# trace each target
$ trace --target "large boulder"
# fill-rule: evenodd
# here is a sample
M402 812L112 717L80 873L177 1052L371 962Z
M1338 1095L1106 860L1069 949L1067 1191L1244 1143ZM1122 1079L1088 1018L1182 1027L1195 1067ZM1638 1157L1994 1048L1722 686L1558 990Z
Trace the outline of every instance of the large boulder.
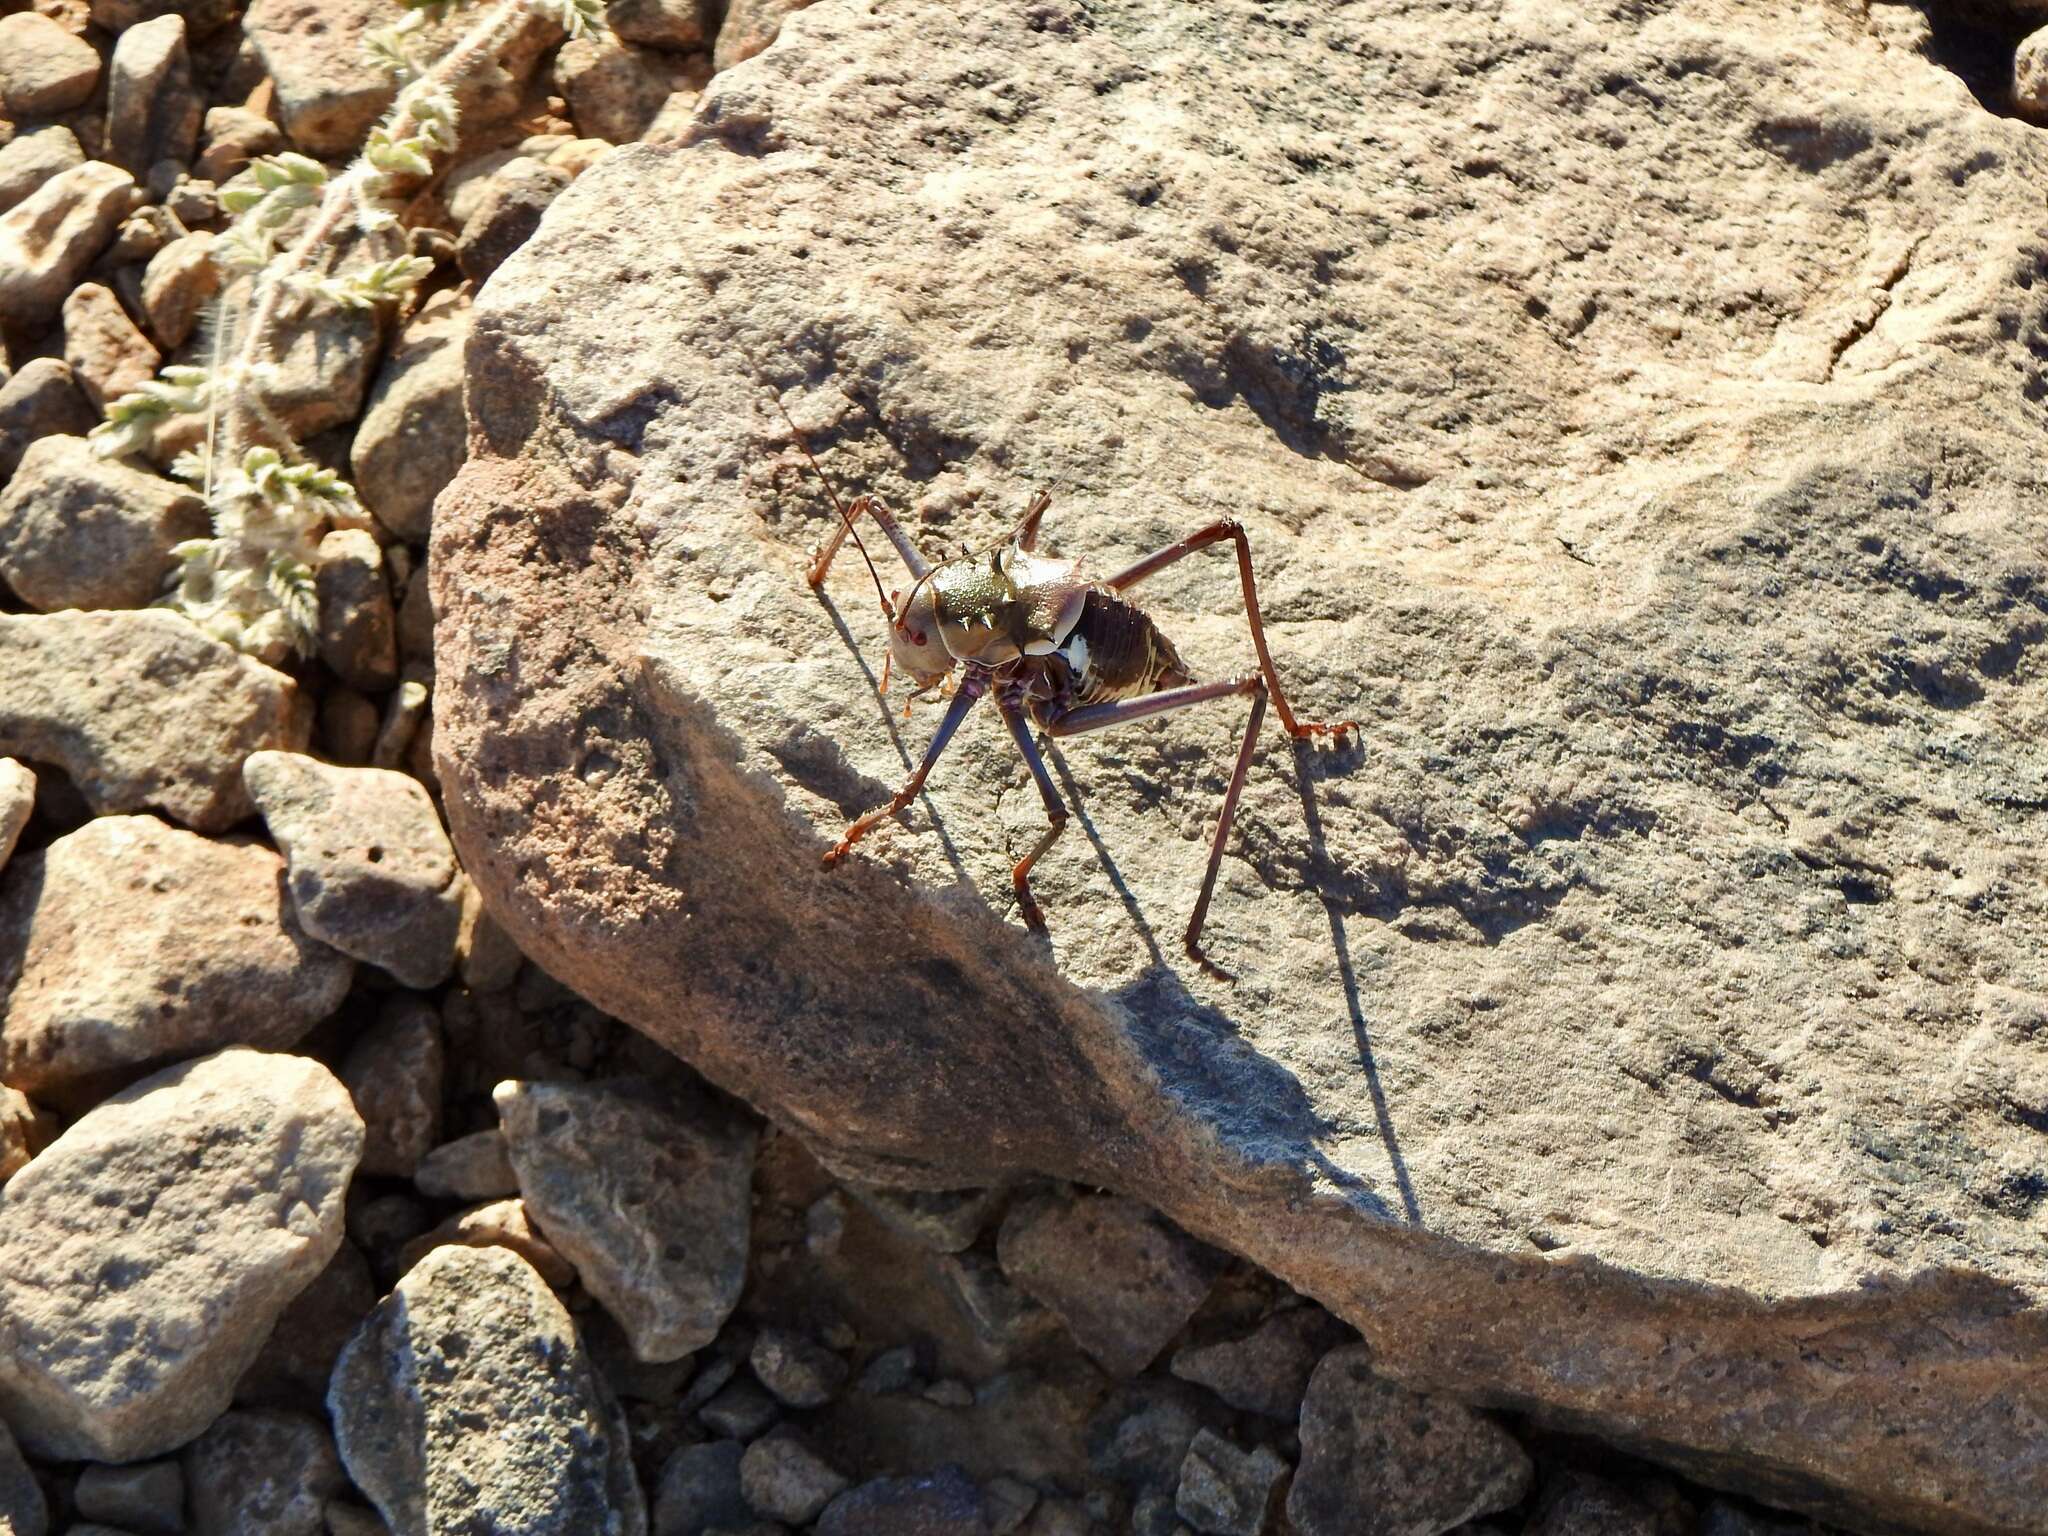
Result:
M715 80L687 144L622 149L578 180L479 297L469 356L475 455L435 505L436 763L462 862L527 955L801 1133L842 1174L950 1189L1035 1170L1115 1189L1266 1265L1360 1328L1389 1380L1625 1441L1705 1478L1845 1520L1985 1533L2033 1530L2048 1502L2048 1289L2039 1111L2048 1087L2048 576L2039 529L2048 245L2036 230L2048 140L1980 109L1903 7L1773 9L1702 0L1636 10L1125 0L977 9L912 0L799 12L776 48ZM1013 920L1009 868L1039 835L1039 800L986 707L943 758L924 798L830 873L818 860L850 817L886 799L936 723L875 699L882 626L852 550L815 599L804 561L834 521L770 397L782 399L841 488L886 494L935 555L997 538L1038 486L1058 488L1046 543L1104 573L1224 515L1247 523L1276 667L1302 714L1365 721L1362 745L1330 752L1261 737L1208 926L1229 987L1184 962L1179 944L1244 713L1215 707L1059 745L1052 771L1082 813L1036 872L1051 950ZM1202 676L1228 676L1252 655L1228 552L1174 565L1138 593Z

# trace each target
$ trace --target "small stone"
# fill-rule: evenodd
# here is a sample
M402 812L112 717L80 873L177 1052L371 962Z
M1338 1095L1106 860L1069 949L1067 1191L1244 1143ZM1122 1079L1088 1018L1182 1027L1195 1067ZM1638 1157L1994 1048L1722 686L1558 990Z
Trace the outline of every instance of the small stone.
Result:
M366 507L397 537L418 543L428 538L433 500L461 466L468 452L462 352L470 327L470 302L459 290L446 290L431 297L401 331L375 382L352 448L353 481Z
M344 1239L325 1268L284 1310L259 1354L235 1386L234 1401L241 1406L317 1408L322 1401L336 1357L379 1298L379 1290L364 1252L352 1242Z
M463 1211L408 1243L399 1254L398 1269L407 1270L433 1249L447 1245L475 1247L502 1247L521 1255L552 1288L565 1289L578 1278L572 1266L533 1225L524 1203L516 1198L484 1203Z
M197 231L196 226L211 224L222 218L222 210L216 184L210 179L182 173L163 203L167 212L189 230Z
M38 331L57 316L60 305L86 267L104 250L126 213L135 190L134 177L125 169L92 160L56 174L0 217L0 320Z
M960 1253L973 1245L1001 1201L1003 1191L994 1187L951 1191L900 1191L852 1184L850 1191L890 1229L939 1254Z
M98 51L48 18L31 10L0 17L0 105L15 119L58 115L86 102L97 82L101 65Z
M125 268L148 261L185 232L166 209L153 202L137 209L124 219L112 243L100 260L103 267ZM124 271L116 273L116 282L128 278L133 274Z
M96 406L104 410L107 402L135 390L154 377L162 357L130 319L111 289L90 282L74 289L62 306L65 360L70 364L77 382Z
M371 755L372 766L380 768L394 768L412 758L412 747L429 718L431 671L411 662L406 668L407 676L388 697L385 711Z
M804 1525L816 1518L829 1502L848 1486L848 1480L794 1435L782 1434L749 1444L740 1461L741 1490L748 1505L759 1514L792 1525Z
M318 604L318 641L321 657L343 682L366 693L383 692L395 685L399 674L395 632L395 612L385 577L383 553L374 536L362 529L336 529L324 535L319 546L315 569Z
M507 1144L501 1131L494 1127L434 1147L420 1162L414 1174L414 1185L429 1198L474 1201L492 1200L518 1194L518 1181L511 1165Z
M86 158L75 135L67 126L52 125L19 135L0 147L0 213L10 209L57 176L85 163Z
M211 258L214 235L204 230L188 233L170 242L149 260L143 279L142 304L152 330L161 346L175 350L191 336L204 307L219 292L221 277Z
M100 456L85 438L56 434L34 441L0 499L0 574L22 601L39 610L137 608L150 603L160 591L177 542L206 535L210 526L203 500L182 484Z
M775 41L787 16L806 7L811 0L730 0L718 31L713 56L714 69L721 72L763 51Z
M286 861L292 902L307 931L344 953L382 967L407 987L437 986L451 971L461 915L454 854L428 794L414 778L384 769L334 767L298 753L265 751L250 754L243 772L251 797Z
M1287 1502L1287 1515L1303 1536L1430 1536L1518 1503L1529 1488L1533 1468L1523 1448L1493 1422L1452 1401L1415 1394L1371 1374L1371 1351L1362 1344L1335 1349L1318 1364L1309 1385L1300 1416L1301 1460Z
M1323 1355L1343 1342L1347 1329L1322 1308L1310 1303L1274 1314L1243 1338L1182 1348L1172 1357L1172 1375L1208 1388L1232 1407L1292 1422L1296 1420L1311 1372Z
M1215 1271L1212 1254L1149 1208L1121 1197L1102 1195L1061 1200L1047 1196L1015 1206L1001 1224L997 1252L1005 1276L1060 1317L1080 1347L1113 1376L1132 1376L1144 1369L1206 1299Z
M57 1099L90 1097L109 1081L171 1058L237 1044L286 1049L339 1006L352 978L352 963L304 932L278 890L281 862L269 849L243 841L214 841L145 816L106 816L14 861L0 885L0 996L7 1000L0 1028L0 1079L27 1092Z
M49 1528L47 1504L39 1483L23 1457L5 1421L0 1419L0 1532L10 1536L46 1536Z
M0 758L0 871L4 869L34 809L37 779L29 767L11 758Z
M1193 1439L1181 1469L1176 1500L1177 1511L1194 1529L1216 1536L1257 1536L1265 1530L1279 1485L1289 1465L1270 1448L1262 1445L1248 1453L1228 1440L1204 1428Z
M422 1257L367 1320L338 1363L327 1400L342 1458L353 1481L372 1501L396 1536L433 1536L475 1530L527 1533L531 1536L644 1536L646 1517L625 1425L579 1339L570 1316L531 1265L507 1249L443 1246Z
M511 938L483 906L480 893L474 882L462 881L462 923L457 942L457 964L461 982L474 993L500 992L515 984L524 958Z
M879 1351L860 1372L856 1389L865 1395L878 1396L910 1391L919 1385L921 1380L918 1352L914 1345L906 1344Z
M1041 1496L1036 1489L1014 1477L1000 1474L988 1480L983 1490L992 1536L1009 1536L1020 1527L1038 1503Z
M1132 1511L1130 1536L1194 1536L1188 1526L1182 1522L1173 1497L1158 1493L1148 1493L1135 1500Z
M194 173L218 185L233 177L259 156L278 154L288 146L282 129L268 117L235 104L210 107L204 115L200 152L194 166Z
M4 1183L53 1141L57 1134L57 1122L17 1089L0 1084L0 1185Z
M606 10L607 27L628 42L681 53L706 49L716 31L718 8L714 0L612 0Z
M97 815L154 808L200 831L224 831L254 810L242 781L242 762L254 749L302 749L310 733L311 709L290 678L209 637L187 618L166 609L0 616L0 674L9 680L0 694L0 753L60 766Z
M944 1256L939 1265L939 1276L954 1303L973 1328L978 1343L998 1360L1008 1361L1029 1350L1060 1328L1056 1316L1011 1285L996 1262L976 1252Z
M62 434L83 438L99 418L76 383L69 365L59 358L35 358L0 386L0 484L12 478L30 446L43 437Z
M339 1073L366 1125L362 1173L410 1178L440 1134L444 1050L437 1011L430 1004L416 996L400 996L384 1004L378 1020L350 1049Z
M218 30L234 18L236 7L234 0L91 0L90 13L93 23L105 32L118 33L141 23L174 14L184 17L192 37L203 37Z
M138 1460L192 1440L228 1406L234 1386L289 1301L325 1266L342 1238L343 1195L361 1149L361 1125L340 1084L317 1061L233 1048L159 1073L93 1108L0 1191L0 1312L9 1322L0 1351L0 1413L32 1453L55 1459Z
M273 1410L242 1410L226 1413L183 1454L191 1494L192 1524L196 1536L322 1536L326 1501L345 1490L347 1482L326 1423L307 1415Z
M479 285L534 234L546 209L572 179L566 172L529 157L514 158L493 177L471 219L465 224L457 243L457 261L464 275Z
M145 1536L176 1536L185 1530L185 1476L178 1460L168 1458L120 1465L89 1464L81 1469L72 1500L79 1514Z
M2014 55L2012 96L2015 109L2020 113L2036 120L2048 119L2048 27L2041 27L2029 33L2018 42Z
M730 1382L715 1393L699 1411L699 1419L716 1433L743 1441L754 1440L776 1423L780 1415L775 1400L754 1382L742 1379Z
M1171 1389L1169 1384L1150 1380L1136 1384L1099 1411L1089 1429L1089 1458L1091 1469L1133 1493L1176 1490L1187 1452L1202 1426L1185 1389Z
M849 1375L850 1367L839 1355L812 1341L783 1329L766 1328L757 1336L748 1360L757 1379L785 1406L801 1409L822 1407L835 1397Z
M194 85L186 41L186 24L182 15L168 14L129 27L118 36L109 65L107 132L108 159L139 175L164 158L188 163L194 155L203 106Z
M535 1219L576 1269L584 1285L622 1326L642 1361L673 1360L710 1342L738 1302L746 1271L754 1142L752 1129L703 1123L675 1112L653 1084L625 1081L599 1086L506 1082L494 1094L523 1196Z
M644 139L670 142L680 134L711 75L709 60L702 54L675 56L625 41L613 35L593 35L566 43L558 52L553 65L554 83L568 106L579 134L618 145Z
M272 364L262 391L265 404L300 441L358 419L381 351L387 319L384 306L351 310L323 298L317 298L290 312L277 325Z
M750 1514L741 1490L740 1468L744 1447L737 1439L682 1446L669 1457L660 1474L653 1504L653 1536L704 1536L709 1531L745 1524Z
M805 1209L805 1247L812 1255L822 1258L837 1255L844 1240L848 1205L843 1196L836 1189L821 1197Z
M840 1493L825 1509L815 1525L816 1536L990 1536L990 1521L981 1491L959 1466L949 1464L930 1474L876 1478Z

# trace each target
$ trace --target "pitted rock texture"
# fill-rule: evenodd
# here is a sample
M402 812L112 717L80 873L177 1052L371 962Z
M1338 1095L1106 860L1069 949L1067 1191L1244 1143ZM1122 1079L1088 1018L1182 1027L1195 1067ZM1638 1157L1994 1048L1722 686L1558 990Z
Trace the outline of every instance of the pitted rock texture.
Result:
M2048 1270L2039 1104L2048 1079L2048 559L2039 525L2048 249L2036 229L2048 148L2029 126L1987 116L1900 14L1697 0L1623 13L1440 1L1400 9L1114 0L977 10L906 0L799 12L780 45L712 83L690 143L620 150L577 181L479 297L469 357L474 456L435 507L436 764L463 864L526 954L808 1137L842 1172L949 1188L1036 1168L1148 1200L1197 1236L1250 1254L1363 1330L1386 1377L1594 1431L1719 1481L1845 1519L1984 1533L2035 1530L2048 1503ZM1008 867L1039 835L1039 801L986 705L942 760L925 797L830 874L818 855L904 777L937 717L874 698L882 626L852 550L816 600L802 570L833 516L768 397L774 392L842 487L884 493L934 554L999 537L1037 486L1058 490L1045 542L1103 572L1226 514L1247 523L1277 668L1300 712L1366 722L1353 750L1259 742L1207 933L1235 988L1198 975L1178 946L1243 715L1217 706L1058 745L1052 771L1079 814L1034 876L1053 928L1049 953L1013 920ZM1138 590L1201 675L1229 675L1251 657L1230 559L1205 553Z

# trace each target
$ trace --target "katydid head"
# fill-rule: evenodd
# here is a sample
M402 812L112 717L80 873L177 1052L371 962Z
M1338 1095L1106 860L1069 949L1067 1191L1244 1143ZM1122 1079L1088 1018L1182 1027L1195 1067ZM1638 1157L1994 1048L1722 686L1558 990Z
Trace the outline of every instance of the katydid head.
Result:
M913 679L919 693L939 686L950 673L957 662L942 640L937 594L931 581L919 578L908 594L893 592L889 595L893 614L890 638L890 662L893 669Z

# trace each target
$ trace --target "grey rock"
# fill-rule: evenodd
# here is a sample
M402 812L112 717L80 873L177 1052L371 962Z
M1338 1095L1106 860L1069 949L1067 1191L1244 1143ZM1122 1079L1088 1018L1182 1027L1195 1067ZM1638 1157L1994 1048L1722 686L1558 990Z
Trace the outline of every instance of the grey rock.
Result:
M96 283L81 284L67 297L61 309L64 338L64 356L79 386L102 411L109 401L137 389L154 377L161 361L160 354L136 326L111 290Z
M828 1503L848 1486L848 1480L795 1435L779 1434L753 1442L742 1455L740 1466L741 1491L749 1507L763 1516L792 1525L805 1525L818 1516Z
M1089 1462L1092 1470L1131 1493L1157 1492L1174 1493L1190 1447L1203 1424L1188 1400L1193 1394L1149 1381L1134 1386L1099 1409L1089 1429Z
M59 175L85 163L86 158L73 131L62 125L50 125L17 135L0 147L0 212L4 212Z
M106 246L129 207L135 188L134 179L125 169L90 160L54 175L0 216L0 320L29 329L40 329L56 317L60 305L83 271Z
M177 349L192 335L205 305L219 292L221 277L212 260L213 233L198 229L172 240L148 260L142 283L142 305L157 343L165 349Z
M228 1406L234 1386L287 1304L326 1264L341 1240L343 1195L360 1149L362 1128L339 1083L315 1061L236 1048L171 1068L107 1100L86 1114L0 1191L0 1412L33 1454L60 1459L133 1460L156 1456L195 1437Z
M806 1409L821 1407L833 1400L846 1381L851 1369L842 1357L819 1343L782 1328L764 1328L756 1337L748 1361L756 1377L778 1401L791 1408Z
M576 1269L584 1285L622 1326L642 1361L673 1360L711 1341L738 1301L746 1271L754 1142L752 1130L677 1114L651 1084L620 1082L598 1086L507 1082L494 1095L521 1192L534 1218Z
M958 1465L948 1465L926 1475L878 1477L842 1492L822 1512L815 1527L816 1536L990 1536L991 1528L983 1493Z
M465 224L457 243L457 260L465 276L475 283L483 283L497 267L532 236L548 206L573 179L566 171L524 155L509 162L490 178L473 214Z
M303 931L280 892L281 861L269 849L242 840L213 841L145 816L106 816L14 861L0 883L0 1081L60 1102L92 1097L109 1083L165 1061L239 1043L283 1050L339 1007L352 978L353 964Z
M608 26L621 38L629 42L685 54L707 48L716 32L718 8L715 0L612 0L605 13Z
M287 1305L258 1355L235 1386L234 1399L238 1406L284 1407L315 1409L321 1404L338 1354L380 1297L368 1260L354 1242L344 1239L325 1268Z
M503 1133L495 1126L433 1147L420 1161L412 1177L418 1190L431 1198L480 1202L518 1194L519 1187Z
M21 832L35 809L36 777L29 767L11 758L0 758L0 871L4 869L13 852Z
M923 1384L917 1348L909 1343L878 1351L861 1370L856 1389L867 1395L878 1396L910 1391Z
M711 1530L741 1525L751 1517L741 1489L740 1468L744 1447L738 1440L724 1440L680 1447L666 1460L660 1473L653 1504L652 1536L703 1536Z
M1324 1354L1343 1342L1347 1329L1322 1308L1311 1304L1279 1311L1242 1338L1185 1346L1174 1354L1170 1368L1174 1376L1208 1388L1233 1407L1292 1422L1296 1420L1311 1373Z
M165 609L0 617L0 752L61 766L96 814L154 809L201 831L224 831L254 810L242 781L242 762L255 749L302 749L310 735L311 708L290 678L207 636L189 620Z
M271 1410L236 1410L223 1415L185 1451L183 1459L191 1498L191 1536L323 1536L325 1504L348 1486L327 1424L306 1414Z
M89 401L78 387L69 365L57 357L34 358L0 386L0 484L11 478L31 445L44 436L63 434L82 437L98 419Z
M700 1420L717 1434L741 1441L751 1441L762 1435L778 1422L780 1413L776 1400L756 1383L742 1378L729 1382L718 1389L698 1411Z
M1418 1395L1372 1374L1370 1348L1356 1344L1332 1351L1316 1368L1303 1404L1300 1423L1301 1461L1286 1502L1287 1515L1304 1536L1433 1536L1518 1503L1528 1490L1532 1474L1530 1459L1511 1437L1491 1421L1452 1401Z
M1248 1452L1206 1428L1195 1436L1181 1468L1176 1498L1176 1511L1196 1530L1216 1536L1257 1536L1267 1528L1279 1488L1289 1464L1268 1446L1261 1445Z
M144 1536L176 1536L186 1530L186 1484L182 1465L174 1458L117 1465L93 1464L81 1468L72 1500L79 1515Z
M48 17L32 11L0 17L0 107L16 119L57 115L81 104L90 96L99 78L100 62L98 51Z
M947 1295L969 1323L979 1344L998 1361L1008 1361L1023 1355L1060 1330L1057 1316L1011 1284L996 1261L974 1251L944 1256L937 1272Z
M436 496L462 466L469 449L469 418L463 414L463 342L469 338L469 299L458 289L446 289L427 300L397 336L373 386L349 455L357 495L392 535L418 543L428 536Z
M120 33L109 61L107 137L109 160L139 175L162 160L190 162L195 152L203 105L193 81L184 16L172 13L134 24Z
M82 436L52 435L33 442L0 499L0 575L22 601L39 610L137 608L154 601L172 564L171 549L180 541L207 535L210 525L203 501L185 485L100 456Z
M526 1260L547 1284L559 1290L566 1289L578 1278L572 1266L532 1223L524 1203L516 1198L487 1202L465 1209L407 1243L400 1252L396 1267L401 1272L409 1269L428 1253L443 1245L505 1248Z
M999 1205L1005 1191L993 1188L946 1191L904 1191L854 1185L850 1192L890 1228L937 1253L959 1253L972 1246Z
M373 1313L337 1364L328 1400L340 1453L350 1475L397 1536L448 1536L479 1529L528 1536L643 1536L647 1520L623 1422L577 1337L571 1318L530 1265L507 1249L437 1247L418 1262Z
M714 67L721 72L763 51L776 40L787 17L809 4L811 0L730 0L718 31L713 56Z
M252 799L286 861L292 902L305 929L342 952L379 966L409 987L437 986L452 970L461 909L453 854L429 795L415 779L386 769L334 767L298 753L263 751L248 756L243 775Z
M324 299L314 299L286 315L278 324L272 367L263 380L263 402L301 441L357 419L374 375L388 319L384 305L367 310L348 310Z
M0 1420L0 1530L11 1536L46 1536L49 1529L47 1502L40 1485L21 1453L4 1420Z
M24 1167L54 1139L57 1133L57 1121L17 1089L0 1084L0 1185Z
M1203 1303L1215 1275L1214 1256L1155 1212L1133 1201L1113 1196L1081 1196L1071 1200L1043 1197L1015 1205L1002 1222L997 1249L1004 1273L1019 1288L1058 1315L1078 1344L1112 1375L1131 1376L1144 1369Z
M437 1011L427 1000L403 994L385 1003L375 1024L351 1046L339 1073L365 1123L366 1135L361 1167L365 1174L411 1177L440 1136L445 1053Z
M368 693L382 692L394 686L398 678L395 611L385 573L384 555L374 536L362 529L335 529L322 538L315 567L318 607L318 643L321 657L345 684Z

